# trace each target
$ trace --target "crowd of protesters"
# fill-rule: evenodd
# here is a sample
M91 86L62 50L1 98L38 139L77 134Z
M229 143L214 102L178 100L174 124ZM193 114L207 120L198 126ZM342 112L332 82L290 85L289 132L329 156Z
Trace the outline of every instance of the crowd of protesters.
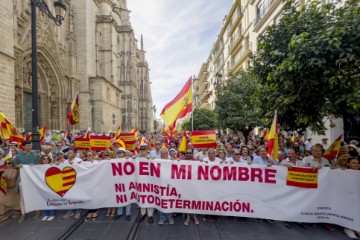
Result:
M137 146L136 150L131 152L114 144L104 151L77 151L74 142L75 138L84 136L87 132L83 131L65 135L64 132L55 131L51 134L47 133L41 143L41 151L33 151L31 141L24 141L22 151L15 143L4 140L0 140L0 174L6 177L7 189L7 194L0 193L0 222L6 221L9 217L18 218L19 223L25 222L26 218L24 203L21 193L22 184L19 178L19 169L24 165L51 164L60 164L64 163L77 164L84 162L95 162L119 158L138 158L199 161L203 162L228 163L263 164L269 166L278 165L290 168L295 166L316 168L329 167L334 168L360 170L359 157L360 152L359 143L353 139L348 144L343 141L336 157L330 161L322 156L329 145L325 137L321 143L312 143L310 137L305 139L301 135L294 139L279 136L278 160L272 159L267 152L265 140L256 136L248 137L233 135L224 135L218 136L216 149L209 148L198 149L192 148L190 141L186 150L179 152L179 145L182 136L180 134L171 138L165 137L159 134L147 133L142 136L147 140ZM78 219L86 211L85 221L96 221L98 214L98 209L71 209L62 216L63 219L73 218ZM106 217L116 220L122 217L124 208L126 221L131 221L131 203L125 207L107 209ZM52 221L58 214L57 210L35 211L34 218L39 218L43 221ZM140 222L147 218L149 224L154 223L155 208L141 208L141 213L136 221ZM159 216L158 224L161 225L165 223L174 224L174 217L181 214L175 213L163 213L158 211ZM195 225L200 224L199 217L195 214L185 214L184 225L189 225L192 219ZM358 232L345 228L344 231L347 236L353 239L357 239ZM203 221L209 221L221 220L219 216L205 215ZM284 221L284 227L292 228L292 223ZM333 231L333 225L323 224L329 231ZM238 221L248 221L248 219L241 217ZM260 223L265 219L255 219ZM274 220L267 219L271 224ZM105 133L98 135L110 135Z

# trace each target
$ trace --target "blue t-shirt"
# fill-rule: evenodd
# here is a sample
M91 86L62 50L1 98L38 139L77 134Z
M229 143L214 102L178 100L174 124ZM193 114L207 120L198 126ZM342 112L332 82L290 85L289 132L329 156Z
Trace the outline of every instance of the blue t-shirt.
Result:
M24 151L20 151L19 154L17 154L14 160L14 166L19 165L35 165L39 163L39 159L37 155L36 157L36 152L37 151L33 150L29 153L31 154L28 154Z

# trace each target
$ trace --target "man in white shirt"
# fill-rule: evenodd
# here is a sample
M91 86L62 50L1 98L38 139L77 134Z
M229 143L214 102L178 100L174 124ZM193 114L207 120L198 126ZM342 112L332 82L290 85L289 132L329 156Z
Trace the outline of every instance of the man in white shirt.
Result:
M311 142L312 138L310 137L308 137L306 142L305 143L305 150L307 151L311 151L312 143Z
M201 161L205 160L203 159L208 157L208 148L202 148L201 152L199 152L195 155L194 155L197 160Z
M229 164L238 163L246 163L248 162L243 159L240 159L240 150L238 149L234 149L233 152L233 154L231 158L227 158L225 161L225 163L231 163Z
M330 167L330 165L329 161L325 158L322 157L323 153L323 146L320 144L314 144L316 145L312 146L311 151L312 155L310 156L305 157L302 161L305 167L309 167L318 169L322 167Z
M208 163L212 162L216 163L220 163L223 161L220 158L216 157L216 154L215 149L211 148L210 148L207 153L208 153L208 157L204 158L203 161L203 162Z
M304 163L300 160L297 159L297 155L295 150L293 149L289 149L288 152L288 157L280 162L280 163L281 166L285 166L289 168L294 167L304 167Z
M150 158L155 159L155 158L159 159L161 158L160 151L160 150L162 146L161 147L161 143L160 141L156 141L155 144L155 149L150 152Z

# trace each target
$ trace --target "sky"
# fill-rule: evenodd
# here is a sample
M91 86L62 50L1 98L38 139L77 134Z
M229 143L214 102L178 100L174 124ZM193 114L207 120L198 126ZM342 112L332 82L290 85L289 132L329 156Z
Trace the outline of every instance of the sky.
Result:
M216 38L220 31L224 17L230 10L233 0L132 0L128 0L127 4L130 11L130 21L140 45L140 35L143 34L144 44L144 48L149 66L153 103L157 107L156 116L159 117L164 106L176 96L190 76L198 75L202 63L206 62Z

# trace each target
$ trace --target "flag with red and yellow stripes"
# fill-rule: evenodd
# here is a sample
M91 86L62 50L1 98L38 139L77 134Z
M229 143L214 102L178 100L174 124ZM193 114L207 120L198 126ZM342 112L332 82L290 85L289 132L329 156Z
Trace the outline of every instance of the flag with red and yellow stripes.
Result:
M15 127L6 117L3 112L0 112L0 137L4 139L16 142L17 142L19 146L24 141L23 136L19 133Z
M338 153L340 147L343 134L341 134L329 147L325 152L324 151L323 157L329 160L329 161L333 159Z
M277 112L276 110L273 122L269 133L267 138L267 142L266 145L268 154L273 158L271 159L277 160L278 156L278 125Z
M7 187L6 178L5 176L1 176L0 179L0 192L2 192L5 196L7 193Z
M166 104L161 113L161 117L164 121L166 125L167 126L171 129L175 128L177 120L182 118L186 116L188 113L192 112L192 78L190 77L188 81L187 81L185 85L176 97L170 102Z
M71 107L68 113L67 117L71 125L77 124L79 121L79 93L77 93L76 96L71 105Z

